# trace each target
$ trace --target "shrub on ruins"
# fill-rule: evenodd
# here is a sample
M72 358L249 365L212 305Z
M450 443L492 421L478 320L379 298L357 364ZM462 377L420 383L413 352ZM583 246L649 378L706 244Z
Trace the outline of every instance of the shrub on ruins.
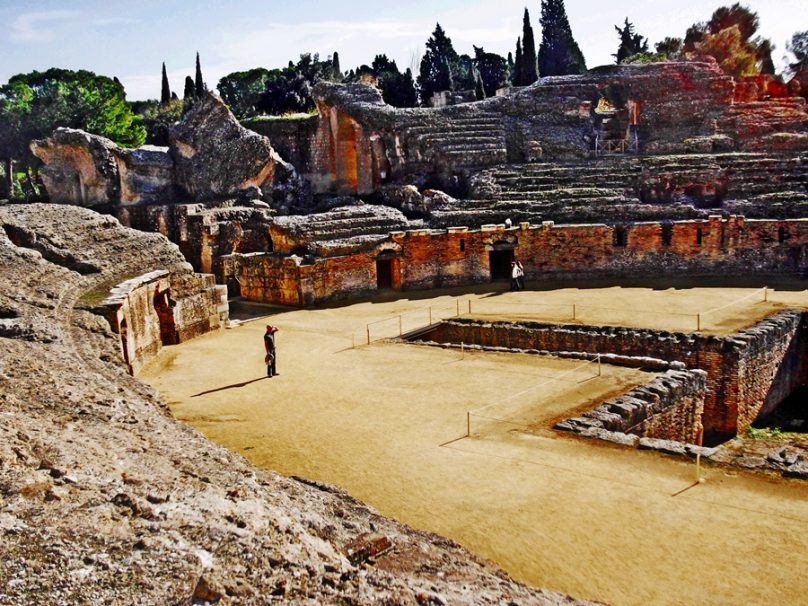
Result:
M757 13L742 5L736 3L729 7L720 7L714 11L709 21L695 24L688 29L684 41L684 51L713 55L727 72L735 76L775 73L771 54L775 48L769 40L755 35L759 28L759 18ZM748 67L750 54L753 58L753 67ZM727 53L737 53L734 57ZM714 55L712 50L719 54Z
M508 85L508 67L506 59L494 53L489 53L484 51L483 47L473 46L475 55L474 54L473 64L475 75L475 91L477 90L478 82L482 85L484 96L487 97L494 96L497 90Z
M634 30L634 26L626 16L623 28L614 25L620 39L620 43L617 51L614 55L617 64L623 63L630 57L634 57L637 55L648 53L648 40Z
M541 9L542 40L538 54L539 64L539 72L542 77L556 75L581 74L586 71L585 59L579 47L572 34L564 4L564 0L542 0Z
M123 86L118 80L85 71L74 71L54 68L44 72L33 72L14 76L0 88L0 156L6 165L6 176L15 174L10 164L15 160L26 168L37 166L36 161L28 147L31 140L48 136L59 126L81 129L110 138L121 146L134 147L142 145L146 138L146 129L127 103Z

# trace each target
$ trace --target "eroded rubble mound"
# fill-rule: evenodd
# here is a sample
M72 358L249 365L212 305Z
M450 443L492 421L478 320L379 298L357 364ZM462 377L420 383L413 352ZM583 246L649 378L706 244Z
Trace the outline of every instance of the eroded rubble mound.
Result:
M105 320L83 309L84 297L123 276L162 269L189 271L176 247L161 236L122 228L115 220L84 209L50 204L0 208L0 431L0 604L98 604L263 603L270 602L364 604L569 604L571 598L521 586L447 539L416 531L388 519L336 489L255 469L239 456L209 442L202 435L174 419L155 391L127 375L120 358L116 339Z

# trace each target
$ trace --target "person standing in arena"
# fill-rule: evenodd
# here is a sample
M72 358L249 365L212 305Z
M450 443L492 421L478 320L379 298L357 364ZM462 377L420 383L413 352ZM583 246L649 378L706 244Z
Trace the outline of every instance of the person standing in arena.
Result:
M267 324L264 336L264 343L266 355L265 358L265 362L267 365L267 376L270 378L278 374L276 368L276 353L275 334L278 330L278 328Z

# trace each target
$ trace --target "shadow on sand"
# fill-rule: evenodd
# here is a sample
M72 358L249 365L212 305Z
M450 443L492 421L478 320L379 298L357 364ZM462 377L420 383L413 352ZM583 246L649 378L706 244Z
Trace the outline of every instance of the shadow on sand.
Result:
M255 379L239 383L229 385L208 390L193 395L190 397L197 397L212 393L230 389L243 387L250 384L269 378L270 377L264 376Z

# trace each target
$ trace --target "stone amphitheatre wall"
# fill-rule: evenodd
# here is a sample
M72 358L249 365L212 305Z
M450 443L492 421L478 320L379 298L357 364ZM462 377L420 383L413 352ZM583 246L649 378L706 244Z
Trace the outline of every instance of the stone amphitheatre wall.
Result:
M287 257L285 261L277 254L234 255L243 297L252 301L305 304L372 294L378 291L378 260L389 259L393 290L412 290L490 282L496 254L513 255L523 263L528 279L613 276L705 275L783 273L803 271L807 265L808 220L746 220L740 217L716 218L669 223L639 223L624 227L601 225L556 225L549 222L539 226L523 225L511 228L493 225L474 230L460 227L443 230L416 230L393 232L375 244L358 250L330 249L327 243L318 245L318 255L305 262L301 257ZM278 279L274 272L283 266L283 295L275 285Z
M724 337L625 328L531 323L487 322L460 319L446 322L420 338L432 341L550 352L579 352L591 355L608 353L612 362L620 364L645 365L648 358L678 362L688 369L697 369L706 372L706 389L703 395L703 423L705 432L723 435L734 435L745 430L760 415L769 412L799 386L805 384L808 367L806 356L808 322L802 312L783 311L746 330ZM680 437L655 435L650 437L682 438L682 426L665 422L659 425L661 432L678 427L673 433ZM632 357L634 362L624 360Z

